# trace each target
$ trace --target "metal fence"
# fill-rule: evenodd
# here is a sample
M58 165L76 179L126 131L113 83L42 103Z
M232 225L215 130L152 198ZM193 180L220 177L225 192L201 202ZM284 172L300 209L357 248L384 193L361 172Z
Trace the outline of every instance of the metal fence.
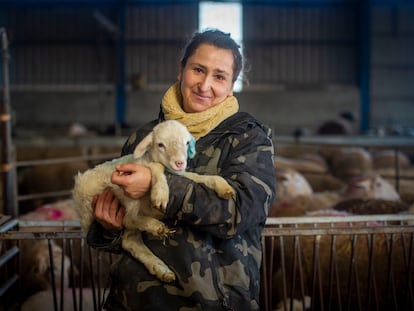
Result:
M19 310L23 311L50 310L82 310L89 311L102 309L107 286L109 267L117 255L107 253L103 253L88 246L78 221L21 221L3 216L0 228L0 310Z
M402 215L376 215L370 216L278 218L269 218L263 233L262 287L261 308L266 311L275 310L405 310L414 310L414 216ZM48 270L48 278L52 287L47 298L52 310L62 310L63 306L71 305L74 310L100 310L105 294L108 266L115 258L91 249L86 244L78 222L35 222L5 219L0 229L1 256L0 261L0 273L2 284L0 290L2 307L6 310L15 310L20 305L19 294L25 278L20 273L22 259L15 255L19 253L23 242L47 241L48 254L47 259L50 267L62 267ZM62 271L66 258L75 269L70 269L69 273L58 275L57 272ZM63 251L57 257L53 245L59 245ZM61 286L67 281L71 285L65 289ZM84 309L88 298L90 304Z
M377 215L372 216L276 218L269 218L263 234L263 248L264 252L262 269L263 295L263 310L364 310L414 310L414 256L414 215Z

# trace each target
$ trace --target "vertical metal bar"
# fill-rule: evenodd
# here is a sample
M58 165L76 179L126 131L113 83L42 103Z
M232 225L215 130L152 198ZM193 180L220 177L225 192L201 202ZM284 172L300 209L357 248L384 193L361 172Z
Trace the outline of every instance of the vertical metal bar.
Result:
M262 237L262 263L261 272L262 286L261 290L262 300L264 304L265 308L264 311L270 311L268 296L269 291L268 288L268 279L267 277L269 273L267 270L268 263L267 259L267 255L266 240L274 237Z
M91 283L93 300L93 304L95 309L96 309L97 303L97 299L95 291L96 285L94 276L95 276L93 264L93 256L91 247L87 246L89 245L84 245L87 247L88 251L88 258L90 271L91 279ZM82 304L81 306L81 311L82 311ZM84 240L83 238L82 240ZM85 311L87 311L86 309Z
M56 286L54 270L54 262L52 245L52 241L50 239L46 240L48 241L49 259L50 265L51 278L52 286L53 300L54 310L58 310L57 303Z
M116 48L117 64L116 91L116 127L119 131L121 126L125 124L125 112L126 98L125 81L126 63L125 58L126 42L125 38L126 24L126 5L127 5L125 0L119 0L118 7L118 20L119 34L117 38Z
M281 263L282 279L283 283L282 285L283 295L282 299L284 308L286 311L287 305L286 307L287 291L287 286L286 269L285 254L285 250L284 237L282 236L279 237L280 245L280 249L281 255L280 253Z
M291 275L291 284L290 295L288 296L290 301L289 306L289 310L293 310L293 299L295 292L295 288L296 268L297 266L301 266L301 263L297 257L298 257L298 253L297 248L299 236L294 235L294 239L293 246L292 250L293 260Z
M10 102L9 62L10 58L9 56L7 34L5 28L0 28L3 62L3 72L2 76L3 80L2 97L0 105L0 121L2 137L1 142L1 167L3 186L3 213L15 217L17 216L17 212L14 207L15 197L14 181L15 175L15 170L14 159L12 150L13 148L11 140L11 125Z
M357 239L358 235L356 235L355 238L355 248L354 253L356 261L355 262L354 268L355 278L356 296L358 304L359 309L360 311L364 311L364 309L362 307L362 303L360 285L360 280L358 268L358 254Z
M63 239L62 242L61 262L61 269L60 296L60 310L63 311L64 311L64 298L65 300L64 293L64 281L66 272L65 267L65 261L66 251L65 253L66 247L66 239Z
M74 311L78 311L78 307L77 302L75 281L74 272L74 267L75 267L73 255L73 239L69 239L69 247L68 245L69 251L69 256L71 265L70 270L70 278L72 285L72 297L73 301Z
M408 306L411 301L411 306L414 310L414 305L413 282L414 280L412 279L413 269L413 259L414 235L412 232L410 235L410 241L408 254L407 263L408 261L407 274L407 282L408 286L407 291L407 295L406 302L407 300L406 306L407 304Z
M275 247L275 238L273 235L271 238L270 253L268 262L269 264L269 270L266 276L268 285L268 287L269 293L268 291L269 299L268 297L269 305L269 310L271 310L272 306L272 298L273 298L271 294L269 294L273 292L272 284L273 268L274 257Z
M360 129L362 133L366 132L370 127L370 74L371 32L371 9L370 0L361 0L359 4L359 45L358 54L359 64L358 68L359 76L360 100Z
M327 307L328 311L332 310L332 303L334 292L334 281L336 278L336 285L337 305L333 307L335 311L342 311L342 297L339 274L338 267L338 261L336 249L337 237L335 234L331 236L330 251L330 258L329 281L329 286L328 303ZM332 222L329 227L333 228L335 226Z
M321 276L320 265L320 239L321 237L322 236L318 235L314 237L313 258L313 274L312 279L313 277L312 284L312 297L316 297L317 290L319 291L320 309L320 311L324 311L324 304L323 293ZM315 305L316 304L312 303L312 309L310 310L314 310ZM303 306L303 309L305 309L305 306ZM304 304L304 300L303 298L303 302Z
M399 149L396 147L394 151L395 155L394 163L395 171L395 187L397 192L400 193L400 187L399 183L400 179L400 175L399 158Z
M352 300L351 302L352 288L353 278L356 265L356 259L357 261L356 254L356 249L357 235L352 235L351 241L352 245L351 250L351 256L350 265L348 273L347 294L347 300L346 302L347 306L346 310L351 310ZM358 309L361 310L361 308Z
M373 234L371 234L367 236L367 241L369 254L368 265L367 287L366 292L366 310L371 310L371 303L372 289L374 292L374 297L376 304L377 308L378 306L376 290L375 281L374 259L374 252L375 238Z
M301 249L300 238L299 236L295 236L295 248L298 259L298 269L300 284L300 293L304 304L305 300L305 292L304 281L305 277L303 271L302 251ZM291 310L293 310L293 306L295 294L293 291L292 294L290 298ZM294 226L297 227L297 224ZM296 242L297 239L297 244Z
M392 265L393 263L393 252L394 238L394 234L390 233L390 240L386 239L387 249L388 254L387 281L387 291L386 289L387 297L387 303L391 304L393 301L394 307L393 311L394 310L398 310L398 306L396 296L393 271ZM391 298L389 297L391 294ZM388 300L391 299L391 301Z

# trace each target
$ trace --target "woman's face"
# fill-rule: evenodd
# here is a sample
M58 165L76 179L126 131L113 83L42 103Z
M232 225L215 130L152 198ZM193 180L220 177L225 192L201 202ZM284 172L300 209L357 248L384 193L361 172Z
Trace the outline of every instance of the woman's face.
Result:
M201 112L220 103L233 93L233 65L234 59L231 50L222 49L208 44L201 44L195 51L193 55L189 57L185 66L180 68L177 80L181 81L181 91L183 98L183 110L188 113Z

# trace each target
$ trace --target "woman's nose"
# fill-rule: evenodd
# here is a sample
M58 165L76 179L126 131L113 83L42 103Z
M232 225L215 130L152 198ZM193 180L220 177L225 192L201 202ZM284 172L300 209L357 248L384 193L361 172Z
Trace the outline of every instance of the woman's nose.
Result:
M210 87L210 81L209 77L205 77L199 81L198 86L201 91L207 91Z

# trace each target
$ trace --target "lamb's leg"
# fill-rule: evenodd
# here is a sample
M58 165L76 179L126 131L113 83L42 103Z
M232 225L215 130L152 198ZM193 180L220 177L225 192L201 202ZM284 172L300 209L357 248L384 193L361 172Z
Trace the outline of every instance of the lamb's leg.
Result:
M169 198L169 188L166 177L164 173L164 166L159 163L152 163L148 166L151 170L152 177L151 194L151 202L152 206L160 210L165 213L167 205Z
M196 173L189 172L185 172L183 176L184 176L198 183L202 183L217 193L219 197L226 199L230 199L231 198L235 199L236 195L235 191L228 183L225 179L220 176L214 175L200 175Z
M137 229L143 232L148 232L154 236L162 238L166 238L176 231L167 227L163 222L151 217L146 216L142 215L138 215L138 217L124 217L124 225L127 229L132 230Z
M159 279L164 282L168 282L169 283L175 281L175 275L161 259L154 255L151 251L145 244L142 238L141 232L129 230L125 230L122 239L122 245L124 249L128 251L138 260L144 265L151 274L156 276Z

